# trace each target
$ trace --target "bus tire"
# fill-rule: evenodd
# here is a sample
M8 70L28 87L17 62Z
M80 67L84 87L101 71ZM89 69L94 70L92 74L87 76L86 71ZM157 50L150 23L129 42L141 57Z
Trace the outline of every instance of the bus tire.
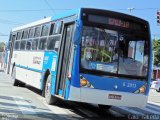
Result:
M160 92L160 87L158 90L156 89L157 92Z
M18 81L18 86L21 87L25 87L26 84L23 82Z
M18 86L18 82L19 83L17 79L16 78L16 67L14 65L11 76L12 80L11 78L12 82L13 87L14 86Z
M99 109L106 110L110 109L112 107L109 105L104 105L98 104Z
M45 89L45 98L46 102L50 105L51 104L56 104L57 102L57 98L51 94L51 84L52 86L51 79L51 75L49 75L46 82Z

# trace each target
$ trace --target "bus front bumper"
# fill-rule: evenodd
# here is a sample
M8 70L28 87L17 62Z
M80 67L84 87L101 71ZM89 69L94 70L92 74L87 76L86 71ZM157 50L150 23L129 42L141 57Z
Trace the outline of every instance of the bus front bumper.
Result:
M84 88L79 88L71 86L70 89L69 100L82 102L89 103L99 104L106 105L120 106L135 107L144 108L147 103L147 101L148 97L146 95L142 94L138 94L125 92L109 91L96 89Z

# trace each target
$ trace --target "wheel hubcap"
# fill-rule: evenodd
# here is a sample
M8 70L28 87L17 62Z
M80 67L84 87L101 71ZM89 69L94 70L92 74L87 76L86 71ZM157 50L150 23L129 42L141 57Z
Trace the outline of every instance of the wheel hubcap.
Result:
M46 84L46 96L49 97L50 95L50 89L51 83L49 82L47 83Z

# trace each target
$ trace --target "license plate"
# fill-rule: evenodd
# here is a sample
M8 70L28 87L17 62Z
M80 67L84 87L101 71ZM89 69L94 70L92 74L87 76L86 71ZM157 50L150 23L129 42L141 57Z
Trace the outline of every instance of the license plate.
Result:
M122 95L110 94L108 95L108 99L112 99L121 100L122 96Z

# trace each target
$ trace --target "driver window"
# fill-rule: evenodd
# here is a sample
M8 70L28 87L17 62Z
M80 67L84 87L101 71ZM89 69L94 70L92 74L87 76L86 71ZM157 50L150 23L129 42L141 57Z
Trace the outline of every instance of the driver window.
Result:
M133 58L134 59L135 48L136 42L134 41L129 41L128 52L128 56L129 58Z
M111 69L115 66L117 66L118 60L118 53L117 46L118 36L118 32L116 31L106 29L102 29L93 27L83 27L82 41L81 44L81 64L83 68L91 69L95 69L107 71L112 72L116 72L116 67L115 69L111 71ZM117 62L116 60L117 58ZM113 62L115 63L112 63ZM99 66L101 67L98 67Z
M135 53L136 51L135 56L135 60L139 61L139 62L143 63L144 49L144 41L137 41L136 49Z

